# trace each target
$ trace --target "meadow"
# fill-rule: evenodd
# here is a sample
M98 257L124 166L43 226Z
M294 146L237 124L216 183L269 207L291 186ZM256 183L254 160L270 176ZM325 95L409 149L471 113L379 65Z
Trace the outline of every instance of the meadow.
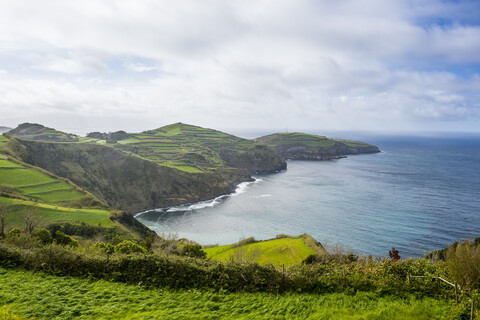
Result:
M139 286L97 280L66 277L59 277L38 272L4 269L0 268L0 314L6 314L5 319L170 319L393 319L459 319L458 310L446 301L412 295L402 298L368 292L361 292L354 294L341 293L325 294L288 293L282 294L260 293L228 293L223 291L199 290L146 289Z
M72 187L64 181L54 178L46 174L32 168L27 167L8 160L0 159L0 180L2 185L14 188L15 192L32 200L50 204L58 204L83 198L85 194Z
M225 162L219 154L226 150L244 153L252 151L255 147L255 142L240 138L215 130L180 123L176 123L167 126L137 134L130 134L130 137L124 140L120 140L114 147L133 153L150 160L158 164L171 167L188 172L204 172L219 169L225 167Z
M10 228L24 228L24 218L26 213L29 212L35 216L35 222L37 226L41 226L60 221L79 222L95 225L101 225L107 227L115 225L109 217L110 211L98 209L81 209L58 206L11 198L0 197L0 205L7 205L9 209L9 213L6 218L6 225Z
M207 258L225 262L232 261L243 261L254 262L262 265L271 264L278 267L287 267L300 264L310 256L322 252L326 251L313 240L313 244L309 235L304 235L297 237L284 236L282 238L256 242L252 240L249 244L245 239L238 244L212 247L202 249L207 253ZM310 246L306 242L306 238L310 238Z

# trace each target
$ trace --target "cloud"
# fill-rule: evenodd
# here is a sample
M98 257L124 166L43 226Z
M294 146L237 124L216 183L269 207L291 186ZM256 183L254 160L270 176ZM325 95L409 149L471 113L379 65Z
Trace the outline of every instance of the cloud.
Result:
M53 114L60 112L105 117L112 113L132 119L156 119L163 124L175 121L191 122L212 127L221 126L286 128L284 127L343 129L427 128L439 121L469 121L480 119L479 106L480 23L473 13L478 7L475 1L388 1L372 0L328 1L298 0L225 2L220 0L196 1L92 1L72 2L8 0L0 2L0 68L9 74L0 74L0 111L15 110L15 119L35 114Z

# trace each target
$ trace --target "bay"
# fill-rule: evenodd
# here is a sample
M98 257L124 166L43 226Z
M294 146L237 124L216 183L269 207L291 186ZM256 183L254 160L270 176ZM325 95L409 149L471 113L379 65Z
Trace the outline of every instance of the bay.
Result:
M296 235L308 233L327 246L340 245L358 254L388 256L388 250L395 246L403 257L415 257L424 255L429 250L440 249L458 240L480 236L480 138L459 136L451 137L370 137L364 140L380 147L383 153L355 156L333 161L288 161L288 169L280 173L255 176L255 183L242 183L235 194L192 205L154 210L138 214L137 219L159 234L173 234L205 244L229 244L251 236L259 240L273 238L278 234Z

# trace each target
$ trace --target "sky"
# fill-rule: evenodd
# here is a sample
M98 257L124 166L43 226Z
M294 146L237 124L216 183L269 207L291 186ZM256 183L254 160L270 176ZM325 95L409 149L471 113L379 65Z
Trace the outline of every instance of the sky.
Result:
M0 126L15 127L22 122L35 122L73 133L122 130L138 132L177 122L188 123L230 132L242 130L285 131L339 131L406 132L426 131L455 132L480 132L480 1L400 0L343 0L333 1L311 0L177 0L60 0L56 1L2 0L0 4Z

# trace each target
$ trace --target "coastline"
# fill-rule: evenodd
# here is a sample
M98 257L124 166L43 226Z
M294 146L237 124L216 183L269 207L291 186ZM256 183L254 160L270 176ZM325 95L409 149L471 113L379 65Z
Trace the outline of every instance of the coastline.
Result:
M192 201L180 203L166 207L156 208L141 211L133 214L134 218L140 217L142 215L146 213L154 212L163 213L174 212L191 211L201 209L203 208L216 206L223 199L230 196L234 196L238 194L243 193L245 189L248 185L262 181L261 179L252 177L247 181L236 182L232 185L231 192L219 195L215 197L204 198L197 201Z

